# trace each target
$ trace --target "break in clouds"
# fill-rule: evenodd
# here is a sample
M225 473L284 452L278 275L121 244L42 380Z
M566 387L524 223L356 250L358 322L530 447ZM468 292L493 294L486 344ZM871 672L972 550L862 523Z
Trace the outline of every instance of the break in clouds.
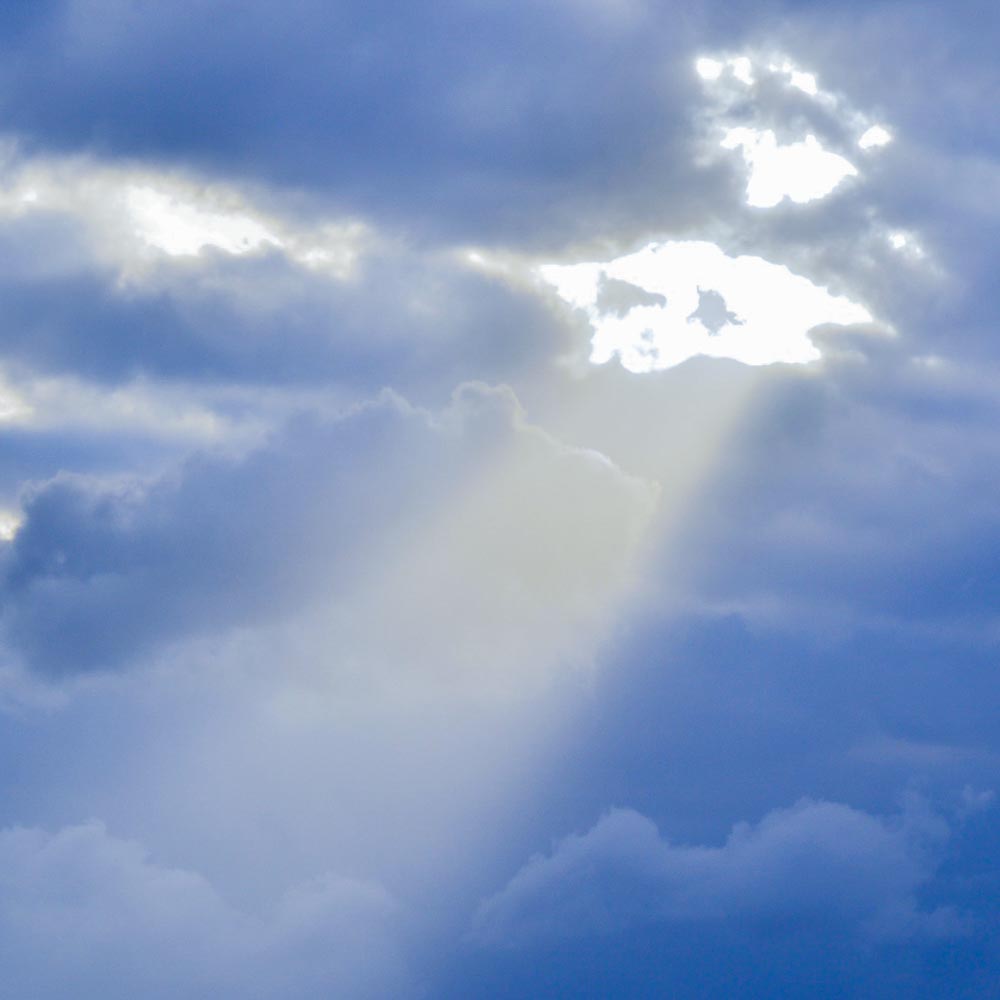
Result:
M681 13L631 1L554 0L526 9L463 3L401 9L364 5L59 0L0 15L0 253L0 705L6 766L0 833L0 982L40 1000L152 997L763 997L991 995L998 951L995 856L996 420L992 202L1000 175L990 117L995 18L908 4L828 7L697 4Z

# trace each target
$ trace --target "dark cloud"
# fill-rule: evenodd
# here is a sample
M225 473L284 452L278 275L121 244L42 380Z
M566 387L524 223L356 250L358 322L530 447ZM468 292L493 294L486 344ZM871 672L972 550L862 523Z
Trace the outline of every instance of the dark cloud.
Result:
M355 573L359 539L380 524L400 517L418 498L418 483L432 489L444 475L444 456L423 419L389 400L327 425L306 420L293 424L266 447L241 460L193 459L175 475L117 486L64 475L34 489L24 502L25 521L7 555L4 623L10 641L42 672L60 674L114 667L161 639L287 612L322 583L347 581ZM423 456L420 466L398 461L409 452ZM396 471L385 480L375 474L383 466Z
M95 147L111 154L187 164L318 193L325 200L381 220L476 238L505 235L538 239L540 219L572 236L601 216L605 229L640 226L652 215L664 223L690 221L717 179L691 168L678 148L687 130L685 104L696 93L688 58L690 48L748 18L738 9L629 17L585 3L555 2L515 11L502 5L459 2L411 7L298 0L278 10L265 2L212 4L191 0L165 8L76 1L32 25L0 63L7 127L27 136L37 148L69 150ZM688 198L664 197L684 187Z
M13 267L0 281L0 300L4 308L0 342L6 364L29 372L69 374L101 383L120 383L140 376L197 382L317 386L331 383L368 395L388 384L416 398L443 400L457 383L473 378L511 379L538 364L548 364L570 343L567 330L557 325L542 300L447 259L424 260L418 254L379 254L367 260L357 280L340 281L300 268L278 252L243 258L209 250L197 258L162 260L148 280L123 285L113 273L86 260L84 248L71 254L66 250L65 223L31 219L3 228L3 243ZM61 267L53 267L50 248L71 258Z
M179 449L165 442L155 442L148 433L132 433L117 427L113 433L97 434L91 427L47 429L16 427L7 428L0 439L0 474L2 505L16 508L25 483L47 481L61 472L112 477L139 473L152 474L159 468L177 458Z
M513 392L476 383L459 387L449 408L435 418L389 394L338 419L298 418L245 458L194 457L176 471L148 481L109 481L62 475L35 487L24 497L24 522L5 554L3 626L9 643L34 668L51 676L106 669L128 663L160 642L279 618L386 572L378 615L393 624L375 643L389 661L418 658L429 626L449 635L461 668L478 669L483 630L494 634L490 645L509 652L548 648L548 631L577 633L602 612L602 590L619 586L656 495L651 485L624 476L601 455L567 449L524 422ZM492 472L495 462L503 471L486 493L465 502L464 483ZM492 569L480 583L462 579L477 555ZM367 629L363 619L342 625L344 634ZM505 636L512 621L521 621L517 636Z
M708 600L747 607L770 602L787 626L810 629L840 617L843 622L984 623L991 621L1000 512L993 501L996 442L985 428L994 410L988 376L978 389L957 368L916 360L892 343L882 352L876 340L872 353L829 365L824 378L772 378L729 444L731 458L704 488L698 521L691 523L692 557L702 565L688 564L692 580L704 571Z
M961 920L951 911L920 912L914 892L932 876L935 854L948 829L922 809L890 822L839 804L804 800L790 808L772 811L756 825L738 824L721 847L679 846L662 839L653 822L631 810L612 810L587 833L562 840L548 857L535 857L479 909L473 933L483 943L495 946L532 945L570 936L613 933L649 921L762 921L779 925L790 920L828 922L877 939L923 933L952 934L961 932Z
M633 997L722 995L750 999L761 996L899 996L931 998L943 991L965 999L980 996L995 954L995 933L966 910L968 902L983 910L985 863L974 864L958 878L942 877L956 858L989 851L996 834L967 838L944 823L915 799L900 813L883 817L835 803L806 799L787 809L773 809L757 824L741 823L706 846L667 840L650 820L631 810L613 810L586 833L562 839L524 865L505 887L480 905L470 943L445 976L441 996L458 998L472 981L491 997L512 997L544 993L596 998L609 995ZM676 799L670 815L681 815Z

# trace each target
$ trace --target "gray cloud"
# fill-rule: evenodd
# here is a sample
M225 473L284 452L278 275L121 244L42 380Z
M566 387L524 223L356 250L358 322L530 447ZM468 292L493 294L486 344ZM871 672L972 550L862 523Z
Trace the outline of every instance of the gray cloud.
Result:
M278 619L320 600L340 599L354 587L362 604L349 604L343 631L351 635L370 614L394 623L376 630L388 659L410 658L438 630L448 635L459 661L548 649L552 629L561 646L602 618L603 603L627 583L631 559L655 504L655 488L624 475L600 454L567 448L526 423L512 391L471 384L458 389L451 407L434 417L389 394L338 419L295 421L243 459L194 458L170 476L114 483L62 475L29 491L24 502L24 523L5 555L3 627L9 643L42 673L57 675L119 667L161 642L247 623ZM375 591L364 597L374 573Z
M391 245L372 250L349 280L304 266L274 248L239 257L213 248L185 257L129 250L136 236L115 234L109 243L125 260L105 259L106 234L89 232L85 216L45 212L5 220L0 229L0 249L11 264L0 281L5 310L0 336L4 367L31 375L67 375L114 387L143 376L154 381L294 387L339 386L367 395L386 385L420 398L440 400L459 382L472 378L508 381L550 361L567 348L569 336L537 299L469 268L454 254L423 254Z
M30 20L0 64L9 125L45 149L101 148L117 156L191 165L291 187L379 219L438 234L538 238L543 214L547 231L580 236L581 224L603 216L605 226L640 227L653 206L660 219L691 220L718 186L719 176L701 177L677 151L687 129L683 101L695 88L683 58L707 36L740 29L760 5L659 13L640 4L631 11L586 3L544 3L527 11L457 2L409 10L349 2L334 9L311 0L296 0L279 14L266 3L212 4L190 0L135 17L128 4L76 0L54 5ZM617 196L608 200L609 177ZM675 198L682 187L691 198Z
M802 800L793 807L771 811L756 825L739 823L721 847L674 845L662 838L653 822L632 810L613 809L585 834L560 840L550 855L533 857L498 893L481 903L472 932L480 942L498 947L537 944L566 937L616 932L652 921L673 922L739 920L781 925L788 921L818 922L876 939L957 932L962 924L951 909L921 910L916 892L933 874L948 827L920 806L888 820L836 803Z
M0 545L0 684L30 693L4 727L4 818L52 828L93 813L150 846L152 857L94 825L0 832L0 964L14 993L49 997L406 995L392 892L419 900L426 970L458 952L456 921L553 832L586 828L608 801L633 803L531 862L483 905L475 929L481 945L551 944L538 967L483 947L450 996L815 996L817 981L843 994L982 995L997 952L968 942L995 919L995 824L985 812L944 850L945 825L916 806L886 817L890 795L908 782L995 787L995 646L998 567L995 240L997 169L995 14L970 0L950 5L751 3L656 5L638 0L420 4L69 0L0 9L0 89L7 132L0 183L0 380L7 423L0 449L3 508L23 508L20 532ZM662 240L711 239L730 254L758 254L864 304L898 333L812 331L827 360L811 369L750 369L701 359L649 377L586 365L587 324L530 284L532 264L607 258ZM720 121L692 69L696 54L786 51L847 109L878 116L897 141L861 162L855 120L769 79L728 108L733 124L773 128L788 143L810 131L863 169L827 200L762 212L745 204L746 164L705 132ZM165 178L210 210L242 199L288 243L169 257L129 228L120 186ZM361 221L350 267L312 268L309 242L348 219ZM888 940L890 961L851 965L858 941ZM809 790L826 801L803 801L724 835L733 816L756 816ZM962 928L950 902L976 913L974 934L935 946L933 935ZM608 286L601 304L621 312L637 302L636 289ZM926 249L925 259L891 245L897 227ZM532 698L563 664L601 667L569 673ZM373 881L301 878L329 868ZM802 924L813 950L785 945ZM702 302L711 327L721 303Z
M50 1000L74 996L167 998L203 996L261 1000L313 997L324 990L358 998L416 995L405 964L400 907L378 886L328 875L291 888L262 914L231 906L200 874L155 863L139 844L114 837L99 823L91 822L50 833L37 829L11 828L0 830L0 959L6 988L12 995Z

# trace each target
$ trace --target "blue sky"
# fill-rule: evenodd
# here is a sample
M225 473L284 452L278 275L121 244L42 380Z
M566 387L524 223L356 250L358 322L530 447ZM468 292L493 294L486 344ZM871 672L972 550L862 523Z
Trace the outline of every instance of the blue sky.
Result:
M997 669L1000 584L1000 305L994 285L1000 158L996 113L998 15L988 3L648 3L644 0L545 0L536 4L51 0L0 12L0 749L0 991L18 1000L401 998L987 998L1000 991Z

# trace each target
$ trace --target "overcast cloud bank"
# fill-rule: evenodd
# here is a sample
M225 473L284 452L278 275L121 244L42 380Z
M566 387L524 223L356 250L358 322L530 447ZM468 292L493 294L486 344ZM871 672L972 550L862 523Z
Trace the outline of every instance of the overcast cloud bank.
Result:
M995 206L1000 188L995 12L975 2L646 4L640 0L434 4L49 0L0 10L0 129L0 748L0 983L20 997L546 997L984 997L995 993L1000 952L996 643L1000 540Z

